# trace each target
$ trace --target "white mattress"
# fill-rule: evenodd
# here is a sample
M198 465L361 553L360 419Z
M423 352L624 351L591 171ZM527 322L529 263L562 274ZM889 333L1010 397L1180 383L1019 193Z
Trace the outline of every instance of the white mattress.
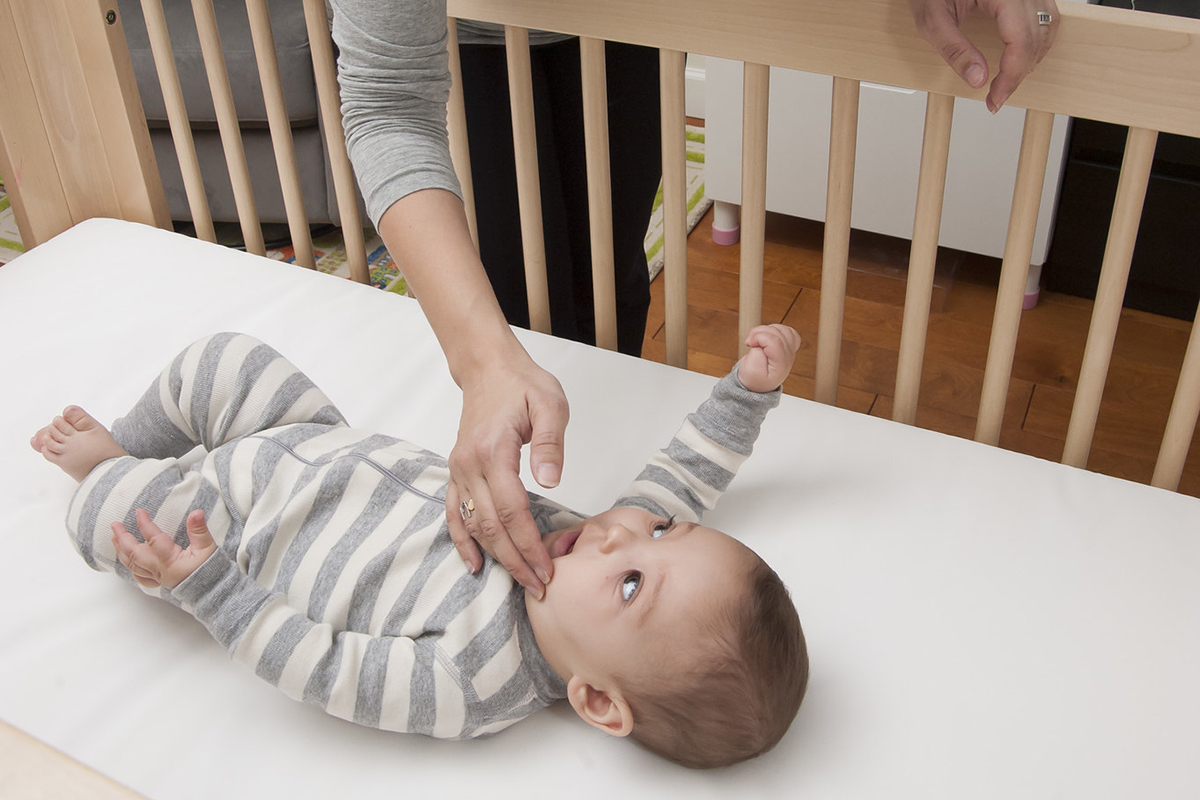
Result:
M449 743L358 728L287 699L237 664L188 616L82 564L61 525L73 483L29 449L28 436L68 403L76 401L106 421L126 410L171 355L213 330L245 330L275 345L315 378L352 421L447 453L454 439L460 398L417 304L404 298L130 223L98 219L81 225L0 269L0 418L3 422L0 530L0 718L155 800L331 796L610 797L683 791L686 797L1194 797L1200 778L1200 501L792 398L770 415L756 451L708 521L745 540L775 566L791 588L808 636L813 674L801 714L777 750L756 761L718 772L689 772L588 728L563 707L546 710L489 740ZM521 333L532 355L561 379L572 407L564 484L550 496L582 512L601 511L708 391L713 379L546 337Z

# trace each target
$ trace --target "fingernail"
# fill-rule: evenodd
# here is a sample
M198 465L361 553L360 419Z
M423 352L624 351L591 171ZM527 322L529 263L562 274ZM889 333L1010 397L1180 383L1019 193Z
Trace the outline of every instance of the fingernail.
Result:
M543 487L553 487L558 484L560 477L560 471L554 464L543 464L538 467L536 478Z
M530 587L526 587L526 591L531 594L539 601L543 600L544 594L544 589L535 589Z
M549 583L550 579L549 573L543 568L537 568L535 571L540 581L544 584Z
M982 67L978 65L972 65L968 70L966 74L966 79L969 85L975 88L980 88L986 79L986 75Z

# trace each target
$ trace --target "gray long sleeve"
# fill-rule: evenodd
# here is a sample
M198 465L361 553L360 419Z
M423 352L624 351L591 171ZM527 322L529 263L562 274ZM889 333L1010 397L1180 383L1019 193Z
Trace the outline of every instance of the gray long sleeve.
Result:
M377 226L382 215L396 200L421 189L440 188L462 195L450 156L446 123L446 103L451 89L446 46L446 0L332 0L334 39L339 49L338 72L347 145L371 221Z
M753 448L767 412L779 404L782 393L780 389L760 394L746 389L737 378L737 366L715 385L709 398L694 412L689 415L668 446L653 456L634 482L613 506L639 507L665 517L673 516L681 521L698 521L705 511L711 510Z
M441 188L462 195L450 156L446 126L446 104L451 86L446 49L446 0L329 0L334 15L333 36L339 48L338 70L347 145L371 221L378 227L379 219L392 203L412 192L428 188ZM464 20L458 23L459 38L462 43L503 45L505 32L501 26ZM550 32L530 31L530 43L536 45L559 41L570 37Z

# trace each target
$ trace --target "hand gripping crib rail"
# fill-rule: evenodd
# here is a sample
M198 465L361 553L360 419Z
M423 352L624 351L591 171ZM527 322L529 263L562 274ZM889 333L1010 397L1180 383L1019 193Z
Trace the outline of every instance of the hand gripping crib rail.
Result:
M616 347L603 41L614 40L661 48L667 361L687 366L683 67L687 51L745 62L742 237L738 335L761 320L765 218L766 132L769 65L833 76L832 120L815 395L821 402L835 403L848 258L859 84L867 81L926 91L928 100L893 413L895 421L914 422L930 305L954 100L983 96L962 83L918 35L905 5L891 0L808 0L801 2L681 0L448 0L451 70L456 80L449 109L450 143L474 228L454 18L505 24L530 316L534 330L549 331L528 48L528 29L550 30L580 35L598 342ZM1200 21L1064 3L1056 45L1008 104L1027 109L975 439L998 445L1054 113L1130 126L1101 275L1062 461L1080 467L1087 462L1112 351L1158 132L1200 137ZM1 108L41 108L41 118L0 118L5 145L0 161L26 241L37 243L85 218L106 215L169 226L166 207L114 1L100 0L3 0L0 4ZM323 0L299 0L305 9L328 148L355 280L367 280L353 181L341 134L334 61ZM313 261L265 0L246 0L297 262L312 267ZM263 247L210 0L192 0L247 249L261 254ZM192 214L201 239L214 236L159 0L142 0ZM1155 486L1177 489L1200 412L1200 335L1193 326L1152 481ZM994 65L1002 48L990 22L975 17L966 29Z

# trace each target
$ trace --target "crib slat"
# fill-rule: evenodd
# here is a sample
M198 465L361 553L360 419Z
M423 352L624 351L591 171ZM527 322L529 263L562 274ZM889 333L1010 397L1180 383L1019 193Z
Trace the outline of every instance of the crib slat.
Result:
M1193 322L1188 344L1152 479L1150 485L1177 491L1200 413L1200 324ZM1200 321L1200 306L1194 318Z
M914 233L911 246L898 364L893 416L894 420L910 424L915 422L936 261L945 185L954 102L954 96L930 93L928 97L919 177Z
M265 247L251 185L249 172L225 64L212 0L192 0L192 6L224 151L244 240L247 252L259 255L265 255Z
M315 270L315 257L297 168L294 144L283 92L269 12L265 0L246 0L249 23L264 99L272 141L296 264Z
M363 227L359 210L357 184L347 152L343 130L336 66L324 0L304 0L306 26L313 63L319 106L338 208L351 280L365 284L369 282Z
M461 58L459 49L456 18L447 18L447 48L451 81L451 91L447 106L447 123L451 156L460 185L469 230L473 241L478 250L478 233L466 120L465 103L462 84Z
M739 354L746 353L745 339L751 329L762 322L763 265L765 250L767 136L770 66L746 62L744 66L743 112L742 197L739 303Z
M216 237L207 196L204 190L203 181L170 39L161 0L141 0L142 9L177 157L180 167L186 195L197 237L204 241L215 242Z
M1082 468L1086 466L1115 339L1158 135L1157 131L1131 127L1128 134L1098 287L1062 458L1063 463Z
M821 274L821 289L815 382L815 400L835 406L837 396L848 263L860 91L860 81L834 77L833 83L826 213Z
M1017 168L1017 174L1003 259L975 434L976 441L997 446L999 441L1033 246L1055 116L1047 112L1027 111Z
M660 88L664 242L664 268L666 364L687 369L688 358L687 323L686 137L686 121L684 88L686 52L660 49Z
M525 261L525 273L531 330L550 333L550 317L537 152L528 31L514 26L505 26L505 34L509 84L522 238Z
M610 166L609 153L605 43L598 39L582 37L580 43L586 162L596 341L598 346L611 350L617 350L617 325Z

